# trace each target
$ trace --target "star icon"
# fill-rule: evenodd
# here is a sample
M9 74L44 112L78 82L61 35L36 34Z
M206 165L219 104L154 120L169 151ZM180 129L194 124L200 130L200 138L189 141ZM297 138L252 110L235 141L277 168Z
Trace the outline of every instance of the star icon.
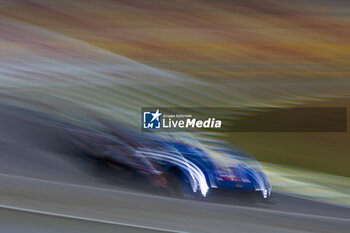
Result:
M162 113L159 113L159 109L156 109L158 110L154 113L152 113L153 118L152 118L151 122L152 122L157 119L158 122L159 120L159 115L160 117Z

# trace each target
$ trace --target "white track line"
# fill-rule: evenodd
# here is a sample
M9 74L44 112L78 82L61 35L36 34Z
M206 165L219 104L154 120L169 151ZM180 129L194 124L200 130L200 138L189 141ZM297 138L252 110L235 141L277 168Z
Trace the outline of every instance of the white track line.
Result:
M152 227L134 224L125 223L112 221L98 219L83 217L70 215L62 214L51 212L44 211L31 209L17 207L5 205L0 204L0 208L5 209L24 212L29 213L44 215L62 218L77 220L84 221L94 222L98 223L114 225L126 227L136 228L149 230L166 232L179 233L185 233L187 232L173 230L162 228Z

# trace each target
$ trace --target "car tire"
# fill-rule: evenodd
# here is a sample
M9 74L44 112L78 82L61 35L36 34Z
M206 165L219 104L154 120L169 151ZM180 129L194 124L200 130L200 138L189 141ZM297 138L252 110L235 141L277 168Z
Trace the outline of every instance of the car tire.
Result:
M169 193L170 191L171 196L178 198L187 199L196 199L197 194L193 192L191 184L189 180L185 174L182 171L178 170L174 170L169 174L168 183Z

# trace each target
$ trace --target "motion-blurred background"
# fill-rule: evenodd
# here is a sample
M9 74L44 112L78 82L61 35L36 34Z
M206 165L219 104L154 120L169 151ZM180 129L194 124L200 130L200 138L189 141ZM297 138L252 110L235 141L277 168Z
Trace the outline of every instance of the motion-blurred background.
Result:
M237 1L233 0L175 0L171 1L145 0L118 1L106 0L47 1L43 0L0 0L0 90L2 101L48 113L53 108L59 108L67 115L73 116L74 105L90 108L104 116L136 127L140 125L140 107L164 106L169 107L291 107L301 105L311 107L348 107L350 103L350 3L345 0L280 1L258 0ZM197 137L216 137L242 147L261 161L274 187L278 189L328 201L350 204L350 156L350 133L260 133L229 133L217 135L193 135ZM13 101L13 97L28 101Z

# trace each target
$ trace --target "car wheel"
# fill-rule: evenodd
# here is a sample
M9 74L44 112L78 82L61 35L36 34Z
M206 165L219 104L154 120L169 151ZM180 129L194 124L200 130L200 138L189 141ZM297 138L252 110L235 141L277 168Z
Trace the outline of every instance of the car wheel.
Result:
M178 198L191 199L195 199L197 195L193 192L192 187L190 181L184 173L178 170L174 170L176 171L172 171L169 175L168 182L169 191L171 195Z

